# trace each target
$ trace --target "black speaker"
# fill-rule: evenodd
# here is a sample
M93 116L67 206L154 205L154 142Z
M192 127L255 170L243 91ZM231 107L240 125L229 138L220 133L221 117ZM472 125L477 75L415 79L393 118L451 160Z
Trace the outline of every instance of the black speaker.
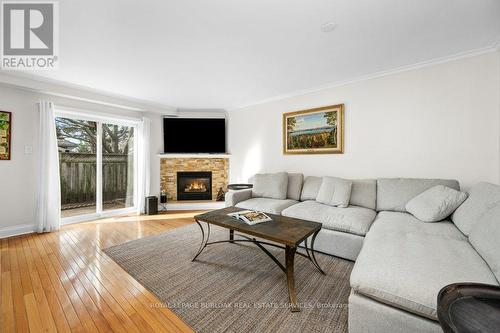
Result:
M154 215L158 214L158 198L155 196L147 196L145 202L145 214L148 215Z
M167 203L167 195L165 194L161 194L160 197L160 203L164 204Z

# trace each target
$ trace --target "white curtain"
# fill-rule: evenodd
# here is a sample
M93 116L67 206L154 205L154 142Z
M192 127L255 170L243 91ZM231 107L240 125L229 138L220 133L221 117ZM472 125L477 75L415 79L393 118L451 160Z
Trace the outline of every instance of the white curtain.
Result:
M138 189L137 193L138 197L138 213L144 213L145 203L145 197L150 195L150 137L151 119L144 117L139 125L138 132L139 132L138 147L139 152L138 161L138 178L139 176L138 185Z
M38 233L58 230L60 226L60 208L61 204L60 191L59 163L58 148L55 121L55 114L53 102L43 101L37 102L39 117L38 139L37 154L37 199L35 217L35 228Z

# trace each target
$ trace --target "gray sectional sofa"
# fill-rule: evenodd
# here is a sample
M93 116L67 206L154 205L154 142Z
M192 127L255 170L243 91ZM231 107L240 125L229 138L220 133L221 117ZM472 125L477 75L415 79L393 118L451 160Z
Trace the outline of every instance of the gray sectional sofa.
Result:
M406 208L408 202L423 192L440 185L460 191L459 181L434 179L401 179L353 180L349 206L344 208L331 206L315 201L322 182L322 177L304 177L300 174L287 174L288 182L287 194L279 199L270 191L272 197L256 196L256 191L248 190L228 192L225 205L257 210L319 222L324 225L317 238L315 249L324 253L356 261L350 278L351 292L349 299L349 331L353 333L362 332L442 332L437 320L437 294L444 285L456 282L475 282L499 285L500 277L500 186L487 183L480 183L471 189L467 198L450 217L435 223L423 222L408 212ZM279 185L283 194L283 180Z

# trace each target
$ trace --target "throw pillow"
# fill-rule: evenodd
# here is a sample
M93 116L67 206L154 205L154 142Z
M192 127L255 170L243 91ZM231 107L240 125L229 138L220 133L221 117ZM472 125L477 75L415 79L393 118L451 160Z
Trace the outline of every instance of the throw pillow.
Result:
M442 185L437 185L423 192L412 199L406 204L406 210L420 220L426 222L433 222L442 221L453 213L467 198L467 194Z
M288 173L288 179L287 198L289 199L296 200L300 200L300 198L303 182L303 174L299 173Z
M256 174L253 178L252 197L261 197L277 199L286 199L287 194L288 180L288 174L285 172L281 172L277 173L261 174Z
M300 201L313 200L315 200L322 182L322 178L321 177L311 176L307 176L309 177L305 177L300 198Z
M340 178L332 177L323 177L321 185L316 198L316 201L327 205L341 207L343 208L348 207L351 195L352 185L352 181Z

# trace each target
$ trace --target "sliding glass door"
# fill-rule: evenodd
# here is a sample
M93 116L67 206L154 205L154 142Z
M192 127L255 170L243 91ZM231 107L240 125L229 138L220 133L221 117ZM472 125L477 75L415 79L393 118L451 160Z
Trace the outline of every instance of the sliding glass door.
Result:
M103 120L78 119L78 116L61 114L56 120L56 129L58 140L60 168L61 200L61 216L64 222L83 220L103 215L124 212L134 210L137 205L136 194L137 166L136 139L136 125Z
M56 131L58 139L61 193L61 217L65 218L69 217L96 213L96 184L97 142L97 122L58 117L56 120Z
M106 124L102 124L102 171L103 203L103 210L110 210L126 208L134 206L135 172L134 163L135 159L134 148L134 127Z

